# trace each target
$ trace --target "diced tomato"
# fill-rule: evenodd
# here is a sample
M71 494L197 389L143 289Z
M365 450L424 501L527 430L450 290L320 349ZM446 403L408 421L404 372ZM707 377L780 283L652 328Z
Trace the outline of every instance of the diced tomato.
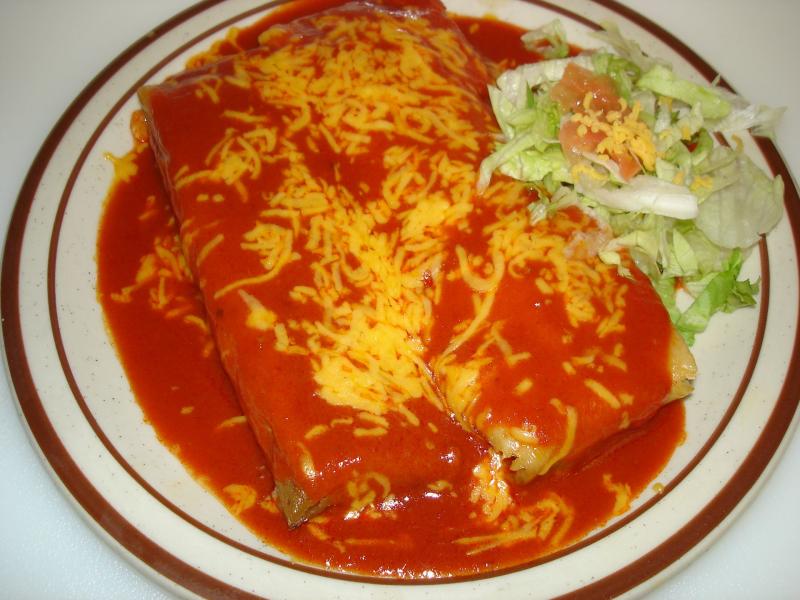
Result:
M620 108L619 98L613 81L608 75L598 75L571 62L566 68L561 81L553 87L550 93L552 99L559 103L564 110L574 110L582 105L587 92L591 93L593 98L592 105L596 110L616 110Z
M572 121L565 121L559 132L559 141L569 161L577 158L581 152L595 152L598 145L604 138L605 134L601 132L593 132L588 128L583 135L578 134L579 124ZM626 152L622 154L614 154L609 157L618 165L621 177L627 181L638 173L641 169L639 162L630 153Z
M641 166L634 156L627 152L621 155L618 154L611 157L619 167L621 176L626 182L634 176L641 170Z
M578 134L579 124L573 121L567 120L562 125L559 132L559 141L568 158L570 153L593 152L601 141L605 138L605 134L601 132L593 132L587 129L583 135Z
M580 113L586 112L582 104L587 93L592 94L591 112L602 115L609 111L621 109L621 104L612 80L608 76L596 74L572 63L567 66L560 82L554 86L549 95L565 110ZM568 158L575 159L581 152L595 152L598 145L606 137L605 133L585 128L570 119L563 123L559 132L559 141ZM609 156L618 166L622 178L628 180L642 170L639 162L628 152Z

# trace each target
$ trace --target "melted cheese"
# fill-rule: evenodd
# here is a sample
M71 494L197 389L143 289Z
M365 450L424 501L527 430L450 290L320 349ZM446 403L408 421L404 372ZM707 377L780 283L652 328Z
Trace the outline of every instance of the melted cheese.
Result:
M606 489L614 495L614 501L613 514L616 516L628 511L630 507L630 503L632 498L632 493L629 484L625 483L618 483L614 481L610 473L603 473L603 484Z
M229 418L221 422L216 428L217 430L221 430L240 425L246 424L247 418L243 415L233 417Z
M611 392L608 388L599 382L593 379L588 378L584 380L584 385L606 403L612 408L616 410L620 408L622 404L616 395Z
M345 518L355 518L367 507L374 504L378 499L383 500L390 496L391 488L391 481L384 475L373 470L362 475L355 473L352 479L348 481L345 487L346 491L350 498L350 511Z
M555 218L532 228L526 210L508 210L521 196L522 186L504 179L493 183L481 199L482 209L496 211L496 220L481 232L487 241L485 254L475 254L453 241L475 212L476 158L491 147L481 89L473 85L476 70L449 30L439 30L431 37L425 19L406 21L399 28L388 14L377 13L374 19L347 20L322 14L311 21L323 33L311 43L271 31L261 40L268 50L230 57L230 73L205 75L196 88L201 100L225 106L226 94L248 90L252 106L220 109L224 133L202 152L204 163L194 170L182 164L172 175L173 188L209 210L227 210L232 202L249 203L259 218L239 237L219 233L212 225L184 223L183 240L196 265L214 264L231 246L242 251L247 268L234 268L229 280L206 292L222 305L233 301L247 328L262 332L277 353L307 357L316 397L352 413L350 421L311 423L302 438L309 443L343 426L356 438L381 438L395 427L420 426L414 403L420 399L440 410L447 406L468 430L492 423L489 412L476 409L483 370L499 357L510 370L536 357L509 342L492 313L504 279L530 277L532 283L549 301L561 303L572 330L591 325L601 338L622 332L625 288L618 285L615 267L586 263L594 242L581 234L591 219ZM578 427L577 411L570 404L544 398L546 409L556 413L564 429L542 449L535 431L513 426L503 433L516 450L503 455L520 471L523 456L534 456L538 472L545 472L573 449ZM456 327L444 351L431 359L427 348L445 282L462 282L471 295L474 313ZM497 466L487 464L475 471L474 499L485 519L497 520L513 503ZM647 146L637 129L638 107L607 121L608 139L647 161ZM388 483L376 489L377 475L349 483L352 510L356 513L388 494ZM529 378L519 378L508 391L526 401L538 391ZM371 154L369 181L355 181L347 169ZM301 469L311 480L318 476L310 451L301 443ZM586 378L588 389L620 406L627 400ZM303 318L285 319L266 306L304 307ZM606 364L622 370L624 361L610 354ZM459 352L473 343L479 350L466 359ZM155 265L145 265L142 277L149 280ZM564 362L564 370L577 375L574 363ZM553 524L536 526L539 535ZM159 257L168 268L181 267ZM589 105L582 117L594 115Z
M237 515L255 505L257 494L253 488L247 485L241 484L231 484L224 487L223 490L230 499L228 507L232 514Z
M312 44L287 39L279 32L267 32L261 41L272 50L232 57L231 75L206 74L197 83L198 98L223 104L228 88L251 89L268 111L261 112L258 105L220 111L227 128L206 154L204 166L194 171L183 165L172 177L177 191L218 184L231 188L241 201L253 201L249 181L260 181L268 170L281 176L277 189L261 193L268 208L237 244L256 257L263 271L234 279L212 293L217 300L237 289L246 306L246 326L275 334L275 349L286 354L309 354L319 396L332 405L348 407L378 417L393 411L412 427L420 422L407 403L420 397L441 408L441 401L423 357L432 321L434 292L422 285L423 273L438 273L446 243L446 228L456 226L472 209L475 181L475 151L486 150L491 140L474 122L484 111L476 86L465 85L482 66L469 60L452 31L430 27L425 19L404 20L400 28L389 13L375 13L374 18L348 20L320 14L311 20L321 33ZM308 264L313 280L288 292L291 301L318 306L321 318L301 320L292 335L278 317L258 300L258 287L279 277L291 263L301 260ZM346 156L359 156L388 141L383 157L383 174L378 191L342 184L337 163L331 179L316 173L298 144L302 139L312 154L325 154L335 162ZM494 255L494 272L487 279L468 270L464 277L481 291L497 285L503 274L503 255ZM194 262L206 262L222 244L237 242L216 236L202 244ZM352 428L355 436L383 435L390 422ZM183 234L199 245L205 236L190 229ZM310 430L311 438L329 431L329 427ZM389 234L378 229L385 224L393 225ZM464 339L480 327L477 319ZM346 38L347 52L338 51Z
M115 156L109 152L104 153L104 157L112 163L114 170L114 179L127 183L138 173L138 167L134 160L136 156L136 151L131 151L120 157Z
M499 358L511 368L536 358L523 348L516 348L502 335L504 316L492 314L498 284L474 275L475 268L483 265L487 273L529 281L547 303L551 297L563 306L567 322L575 331L588 327L595 331L598 339L615 337L625 331L623 317L629 285L619 278L614 268L604 265L592 256L592 250L604 234L586 214L574 219L560 213L534 227L529 224L525 211L510 211L500 202L504 195L495 191L488 201L497 203L497 219L482 231L487 238L486 257L470 256L464 249L456 249L458 262L457 277L473 295L474 317L461 323L443 354L433 362L448 406L467 429L480 431L504 458L512 459L511 468L518 480L528 480L547 471L571 452L578 434L578 411L569 403L555 398L539 397L536 386L522 373L510 382L508 402L517 403L513 396L522 396L526 404L549 406L558 415L547 435L550 444L542 444L538 436L519 436L516 421L492 420L492 401L482 401L481 373ZM587 389L612 410L632 404L632 397L622 392L614 393L598 379L605 364L624 372L628 366L621 357L623 347L616 342L611 351L601 352L600 348L581 348L560 363L567 376L577 376L580 368L595 372L592 377L580 377ZM574 342L572 334L564 334L561 341L568 353ZM486 263L485 257L492 258L492 264Z
M470 494L470 501L480 506L481 515L484 520L491 522L496 520L512 505L513 501L508 484L505 480L502 459L498 454L492 452L488 458L473 469L473 484Z
M641 113L641 106L637 100L628 111L624 99L619 99L623 106L622 110L605 112L593 108L591 104L592 95L588 92L581 111L571 117L572 121L578 123L578 136L587 135L588 131L601 132L606 135L596 148L597 153L609 159L626 154L630 154L636 157L647 171L654 171L658 153L649 127L639 118Z
M483 553L499 547L507 546L527 540L539 540L557 546L573 525L575 510L559 496L552 492L528 506L521 507L506 517L495 532L483 535L467 536L456 539L456 543L471 547L466 554L473 555Z
M201 308L195 297L187 294L185 283L192 280L192 276L180 247L178 240L175 236L156 236L153 240L152 251L142 257L131 284L124 286L120 291L109 294L114 302L127 304L132 302L136 294L145 294L150 309L163 315L165 319L171 320L176 319L198 331L203 339L204 349L202 353L204 357L210 356L213 349L213 343L210 331ZM145 202L145 208L142 214L149 214L153 209L149 196Z

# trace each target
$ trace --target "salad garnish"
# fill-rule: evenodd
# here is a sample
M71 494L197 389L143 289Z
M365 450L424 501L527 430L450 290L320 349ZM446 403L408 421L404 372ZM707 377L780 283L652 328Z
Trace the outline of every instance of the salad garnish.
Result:
M506 71L489 88L490 101L501 132L495 151L481 162L478 191L486 190L495 171L531 184L541 197L528 207L534 222L567 205L580 205L608 225L611 234L598 256L626 273L619 252L626 248L639 268L651 279L678 330L690 344L706 327L712 314L755 304L759 283L739 279L742 263L759 239L780 221L783 210L783 181L764 172L745 154L735 133L749 130L753 135L771 136L784 110L752 104L721 86L694 82L677 74L667 62L646 55L636 42L625 38L613 23L594 35L605 45L571 57L563 26L557 20L524 35L522 41L547 59ZM690 304L681 309L676 296L680 288L689 294ZM732 136L734 147L714 142L723 134Z

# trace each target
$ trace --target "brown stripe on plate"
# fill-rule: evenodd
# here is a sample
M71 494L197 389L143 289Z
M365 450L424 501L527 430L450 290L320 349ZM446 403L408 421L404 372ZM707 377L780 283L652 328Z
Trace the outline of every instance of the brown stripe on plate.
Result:
M566 595L561 598L592 597L611 597L629 591L675 563L716 529L739 504L758 481L779 449L800 402L800 328L796 332L785 380L775 406L758 439L736 472L701 512L663 543L627 566L604 578ZM775 145L767 138L753 138L774 175L781 175L785 184L784 206L790 225L796 249L800 243L800 197L793 178ZM629 8L611 0L592 0L619 13L669 45L710 82L719 74L685 44L653 22ZM763 285L758 327L753 352L759 351L763 339L767 316L765 307L769 301L769 266L766 244L763 237L759 244ZM701 451L704 455L722 431L718 429ZM755 366L755 356L751 355L746 373L748 380ZM736 409L732 403L724 418L725 425ZM741 384L733 403L738 405L744 390ZM800 324L800 304L794 321ZM723 78L718 82L733 91L731 87ZM699 461L696 457L689 466L694 467ZM800 281L800 263L797 263L798 279ZM681 478L688 474L682 471Z
M63 218L72 194L73 186L90 153L91 149L119 109L159 70L190 47L241 20L255 14L286 4L288 0L277 0L248 10L224 21L196 36L163 58L134 83L113 106L101 121L87 141L68 177L55 217L49 250L48 265L48 303L52 333L54 337L56 349L65 379L84 417L98 439L122 469L155 499L179 518L212 537L242 552L285 567L315 575L338 579L376 583L394 583L394 581L373 577L326 571L321 567L294 562L262 552L232 539L205 525L175 505L149 484L127 461L108 438L88 406L72 371L64 345L58 320L55 278L57 267L57 254ZM115 536L122 543L127 546L121 539ZM136 535L141 533L134 529ZM152 562L144 561L153 566Z
M131 46L96 77L68 108L46 140L25 180L13 213L7 241L2 274L2 298L3 330L11 376L20 405L33 435L57 475L83 509L119 543L138 558L165 576L188 589L203 595L249 597L246 593L195 569L163 549L127 522L89 482L66 451L48 418L31 376L23 346L19 309L19 262L23 236L31 205L41 178L56 148L80 111L105 83L134 56L175 27L222 1L210 0L180 13ZM631 589L675 562L710 533L733 509L756 482L777 449L797 407L800 378L796 357L799 342L796 338L788 375L774 410L756 445L735 475L701 513L656 549L622 569L567 596L573 597L617 594ZM282 564L286 562L253 550L213 532L169 503L147 484L126 462L100 429L82 397L70 369L61 341L56 311L54 278L56 253L61 221L73 184L90 148L112 116L146 78L188 47L238 20L274 5L265 4L234 17L197 36L164 59L123 96L101 123L85 147L71 174L60 203L51 241L48 274L50 313L59 355L65 375L81 409L102 442L122 467L150 493L177 515L218 539L248 553ZM589 544L619 528L649 508L686 476L713 444L735 411L757 360L765 328L769 270L766 246L762 241L760 248L764 286L756 338L746 372L735 398L713 436L688 466L669 484L665 494L654 499L615 525L571 548L545 559L484 577L525 569L557 558ZM593 0L648 30L655 37L666 42L709 80L717 74L684 44L647 19L611 0ZM786 167L772 143L756 140L774 172L782 173L786 184L786 204L794 238L798 240L798 194ZM595 29L598 25L547 1L533 2ZM393 583L373 578L342 576L347 579L372 583ZM290 565L319 575L319 570Z
M61 199L51 239L48 279L48 289L51 324L63 372L78 405L97 437L121 467L153 497L178 517L216 539L246 554L286 567L324 577L369 583L395 585L398 580L371 576L327 571L319 567L292 562L273 556L231 539L202 523L172 503L148 483L125 459L108 438L93 415L80 390L70 366L63 343L58 322L55 283L57 249L62 219L71 195L73 185L93 145L119 108L156 72L190 46L243 18L272 5L265 6L231 18L198 36L167 56L152 68L129 89L102 120L85 146L73 168ZM616 531L640 516L666 496L702 459L724 430L735 411L748 384L760 349L766 315L766 302L762 302L760 307L758 331L748 364L736 393L724 416L702 449L679 474L664 486L664 490L635 510L628 513L612 525L584 538L580 542L551 554L513 566L481 574L405 581L404 585L429 585L435 583L444 584L485 579L525 570L555 560L592 544ZM537 4L593 29L601 29L600 25L546 1L533 0L532 4ZM765 245L762 249L762 272L768 273L768 259ZM768 291L768 281L763 290Z
M85 106L106 83L133 58L154 42L189 19L220 3L220 0L210 0L186 9L149 32L125 50L97 75L72 102L53 127L35 158L25 178L12 213L4 249L0 293L3 340L9 375L16 398L29 430L47 463L80 508L79 512L84 518L89 517L113 539L134 556L164 576L196 594L208 597L235 596L241 598L257 598L206 574L164 550L127 521L97 490L82 472L62 443L46 412L31 373L23 341L20 313L19 282L22 245L32 205L42 177L63 138ZM52 266L48 275L48 295L53 323ZM54 231L55 237L63 216L66 192L60 205ZM208 36L231 23L227 21L197 37ZM80 164L85 158L88 148L100 134L96 133L81 155ZM71 189L77 172L74 168L66 188ZM247 12L242 17L262 10L271 5L266 4ZM56 239L51 243L49 263L53 262ZM59 341L58 351L63 364L63 349ZM113 107L115 112L124 100ZM58 339L59 335L57 328L53 331ZM107 124L110 113L102 123Z
M640 516L662 499L684 479L704 457L724 430L735 412L748 385L757 361L763 338L769 289L769 262L766 245L761 243L761 270L764 275L762 301L759 308L759 317L756 335L748 363L737 391L719 424L701 449L681 472L665 485L663 492L652 498L637 509L627 514L613 525L585 538L578 543L553 554L515 566L476 576L466 576L406 582L412 584L447 583L488 578L523 570L558 559L570 553L590 545L616 531ZM98 436L120 465L152 495L177 515L212 536L246 553L281 565L301 569L321 576L383 584L395 582L384 578L334 573L291 563L271 556L223 536L206 526L176 507L149 485L124 459L107 438L90 412L75 383L58 334L59 352L65 372L82 410ZM545 1L532 0L531 4L537 4L593 29L601 29L600 25L570 11ZM176 52L149 73L154 72L178 53ZM74 170L76 177L87 150ZM241 15L225 22L229 25L245 15ZM53 311L54 331L58 331L56 316ZM704 72L712 72L709 66L702 62L705 67ZM69 193L65 192L62 203L66 203ZM100 125L96 138L104 125ZM126 101L126 96L118 105ZM111 120L109 115L104 122ZM128 94L135 93L133 88ZM684 46L686 53L690 51Z

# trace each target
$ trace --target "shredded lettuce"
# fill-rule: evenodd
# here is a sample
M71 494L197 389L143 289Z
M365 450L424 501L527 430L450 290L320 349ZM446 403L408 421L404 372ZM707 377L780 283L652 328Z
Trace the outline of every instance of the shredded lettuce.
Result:
M615 82L617 89L621 96L630 104L633 100L634 84L641 74L641 70L636 64L629 60L619 56L606 52L598 52L592 55L592 62L595 73L608 75Z
M499 169L501 173L520 180L542 181L549 177L553 182L563 182L569 179L568 165L559 145L549 145L541 150L531 148L518 153L501 165Z
M724 182L724 186L710 194L700 206L696 221L697 227L714 243L724 248L747 248L758 242L761 235L771 230L782 217L784 185L780 176L771 178L758 168L746 154L724 147L718 147L713 150L708 160L713 162L716 154L725 161L722 167L708 171L716 180Z
M521 38L522 42L528 50L536 51L546 58L551 59L566 57L569 53L569 47L563 26L560 21L557 19L537 29L526 32Z
M581 206L609 225L614 236L597 254L605 263L616 265L622 275L629 275L620 254L627 251L641 271L649 277L675 325L689 343L704 329L713 314L755 304L759 284L738 279L744 256L780 220L783 210L783 181L766 174L741 151L714 144L714 134L748 130L757 135L772 135L783 110L754 105L724 88L692 82L676 74L667 62L648 56L636 42L626 39L613 23L594 36L605 43L604 48L567 58L568 45L560 23L553 22L523 36L525 43L554 58L505 71L489 89L490 100L502 134L495 149L481 164L478 189L484 191L496 171L528 183L538 191L541 199L529 206L532 221L537 221L572 203ZM611 79L625 111L634 106L638 116L637 127L649 127L655 159L634 176L623 177L618 155L576 146L566 152L559 141L562 128L579 109L563 108L550 98L550 90L561 81L570 62ZM683 312L676 300L679 289L690 296L691 305ZM615 133L623 140L632 132L624 127Z
M566 186L559 186L552 194L551 196L531 203L528 207L531 217L531 223L534 224L549 217L558 210L566 207L579 204L580 200L577 193L573 189Z
M549 177L557 181L566 181L568 165L558 142L558 134L561 122L561 109L546 93L534 94L524 82L524 72L520 71L512 77L506 77L504 87L489 87L489 94L491 103L502 132L507 140L482 162L479 175L478 190L482 193L488 186L493 172L498 169L506 175L525 181L539 181ZM522 103L515 97L519 94L523 97Z
M674 184L649 175L637 175L623 186L613 187L593 185L593 179L583 178L576 183L576 189L588 197L609 208L633 212L644 212L682 219L691 219L696 217L698 213L698 206L697 199L686 187Z
M594 37L598 39L614 50L615 53L636 65L642 71L646 71L659 64L663 64L663 61L649 56L644 53L639 45L634 41L624 37L615 23L611 22L602 22L603 30L593 33Z
M742 264L742 252L737 248L731 255L727 265L720 271L712 276L702 290L698 294L687 310L680 314L674 322L678 330L690 345L694 342L695 335L705 330L712 315L720 311L729 312L745 306L752 306L756 304L755 296L758 292L759 284L746 281L739 281L738 277Z
M661 299L669 315L672 322L675 323L681 319L681 312L677 306L676 297L676 282L674 278L663 277L654 281L654 288ZM686 339L686 334L681 333Z
M758 105L748 105L741 108L734 108L728 116L718 122L714 126L715 131L723 133L733 133L747 130L751 130L753 134L773 138L775 128L785 111L784 107L776 108Z
M699 105L703 117L707 119L721 119L729 115L732 109L730 103L709 87L703 86L678 77L672 70L662 65L656 65L644 74L635 84L639 87L651 91L659 95L680 100L691 106Z
M585 55L579 55L574 57L542 61L535 63L522 65L514 69L506 71L497 78L496 89L502 96L515 110L525 106L530 89L550 83L555 83L561 79L568 64L575 63L585 68L591 68L591 57ZM490 94L495 86L489 86Z

